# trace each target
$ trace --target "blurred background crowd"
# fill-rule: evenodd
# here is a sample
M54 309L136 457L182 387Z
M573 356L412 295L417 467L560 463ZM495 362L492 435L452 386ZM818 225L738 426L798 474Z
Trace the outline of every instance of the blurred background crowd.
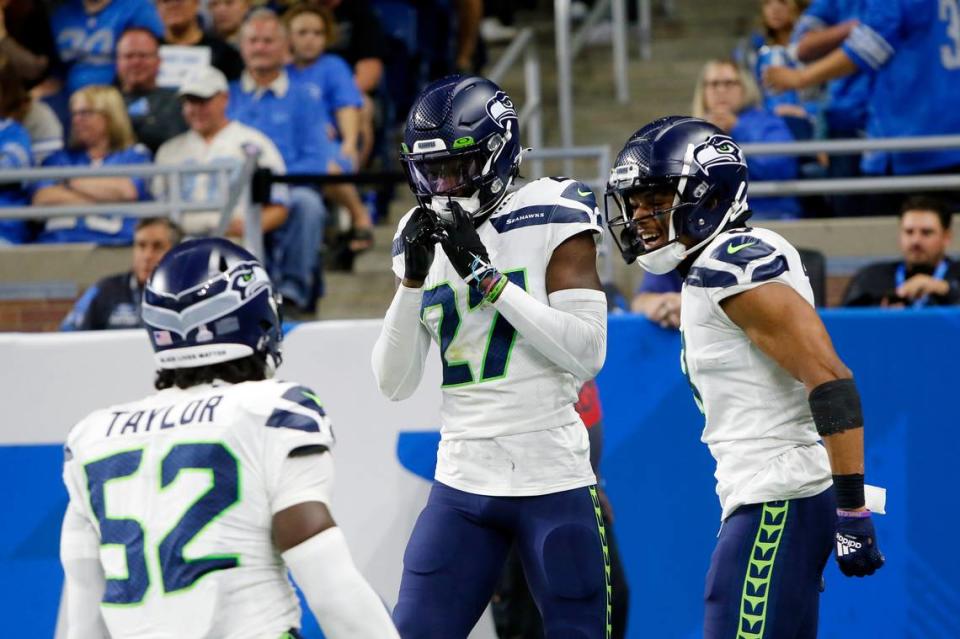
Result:
M365 288L365 284L329 275L371 270L388 282L390 229L410 201L396 159L400 129L413 98L424 83L453 72L484 73L524 29L531 26L542 49L553 47L554 3L527 0L0 0L0 170L40 167L186 166L251 157L270 172L327 179L273 182L261 196L260 219L266 261L283 294L288 318L316 318L319 300L334 287ZM574 63L578 142L617 145L650 116L684 111L708 119L742 144L960 134L960 4L955 0L744 0L728 3L654 2L654 60L630 60L631 107L613 108L604 122L591 123L591 105L615 100L596 93L609 64L601 51L615 31L608 14L592 19L597 1L568 3L570 14L588 45ZM174 218L129 216L113 205L147 201L215 202L226 185L210 173L187 174L178 178L71 173L64 177L0 182L0 206L70 206L70 216L0 217L0 258L40 246L133 247L131 270L54 294L49 287L23 286L37 278L7 273L0 284L0 328L21 330L131 327L138 325L138 295L154 263L179 237L220 234L240 240L245 236L249 202L243 197L228 212L194 210ZM755 221L781 223L887 216L897 224L878 227L906 268L871 303L909 306L926 294L925 303L951 303L950 214L958 209L958 191L940 190L933 199L906 193L775 195L750 198ZM879 151L845 154L748 155L751 181L960 174L960 147L906 153ZM612 306L647 313L641 293L674 293L678 282L647 279L640 289L610 280ZM902 285L918 273L943 283L907 297ZM60 305L28 315L17 300L58 298ZM522 80L514 73L504 86L523 107ZM688 77L684 97L664 85L669 75ZM627 3L630 40L634 40L638 3ZM904 230L917 210L932 228ZM555 72L543 65L544 95L554 90ZM830 256L819 252L810 264L827 274ZM334 316L365 316L334 300ZM555 143L553 113L546 109L547 142ZM647 316L673 312L657 302ZM916 242L934 243L920 260ZM846 265L847 280L863 264ZM377 266L362 266L375 253Z

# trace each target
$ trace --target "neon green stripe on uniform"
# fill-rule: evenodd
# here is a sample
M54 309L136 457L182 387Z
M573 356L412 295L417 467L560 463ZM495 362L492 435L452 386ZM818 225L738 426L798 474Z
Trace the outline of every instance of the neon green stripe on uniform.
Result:
M789 501L764 502L759 526L751 552L744 581L738 625L737 639L763 639L764 633L768 600L773 567L786 524Z
M596 486L590 486L589 489L597 522L601 543L604 561L605 599L605 638L610 639L612 632L612 591L611 568L610 557L601 505L597 491Z

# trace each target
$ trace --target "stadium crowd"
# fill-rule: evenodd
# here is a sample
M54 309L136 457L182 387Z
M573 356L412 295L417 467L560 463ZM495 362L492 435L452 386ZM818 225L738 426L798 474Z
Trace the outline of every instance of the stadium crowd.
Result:
M242 158L253 147L273 173L323 175L396 170L396 132L420 86L453 71L481 71L486 61L485 39L509 36L516 3L437 0L70 0L42 2L5 1L0 24L0 142L3 168L96 166L146 163L200 165L221 157ZM692 93L691 113L717 125L739 143L952 134L960 131L960 111L935 106L957 102L960 85L950 79L960 65L960 11L953 1L939 14L934 6L912 12L910 1L758 0L757 30L737 45L730 58L707 60ZM323 267L351 268L353 256L373 246L372 225L385 218L393 185L366 188L347 181L317 186L275 184L262 214L268 265L292 313L312 312L323 291ZM872 152L859 156L748 157L751 180L956 173L960 168L958 149L903 153ZM0 205L82 205L168 198L166 182L126 178L76 178L69 180L0 185ZM0 220L0 244L91 242L106 245L131 245L134 239L134 217L94 215L36 220ZM751 198L754 220L898 213L902 197L845 194L841 196ZM212 213L187 214L180 222L187 234L242 236L245 205L241 203L222 227ZM180 183L182 199L195 202L216 199L218 183L199 173ZM183 91L190 82L219 87L223 76L226 90ZM940 193L949 211L958 208L958 192ZM909 73L919 65L929 73ZM925 99L898 100L908 94Z

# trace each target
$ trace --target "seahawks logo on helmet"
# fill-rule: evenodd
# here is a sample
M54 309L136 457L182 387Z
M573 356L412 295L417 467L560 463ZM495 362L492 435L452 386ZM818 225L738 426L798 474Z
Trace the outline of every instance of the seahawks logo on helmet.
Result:
M512 101L506 93L502 91L497 91L494 96L489 99L486 104L486 110L488 114L501 128L506 129L506 120L511 119L517 119L517 113Z
M702 168L707 175L711 167L723 165L745 165L743 154L740 149L729 136L713 135L705 142L697 146L694 151L694 159Z
M235 266L231 271L229 275L230 279L230 288L238 292L242 300L246 300L252 298L263 289L270 287L270 281L266 272L260 264L256 262L244 262Z

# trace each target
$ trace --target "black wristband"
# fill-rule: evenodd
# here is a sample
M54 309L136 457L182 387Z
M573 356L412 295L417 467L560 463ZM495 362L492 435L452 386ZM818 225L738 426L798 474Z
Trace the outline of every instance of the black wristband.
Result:
M844 475L833 475L833 479L837 503L837 507L841 509L852 510L865 506L864 485L864 474L846 474Z
M822 437L840 433L850 429L861 428L863 424L862 410L859 394L853 379L837 379L819 385L810 392L808 399L814 423L818 432Z

